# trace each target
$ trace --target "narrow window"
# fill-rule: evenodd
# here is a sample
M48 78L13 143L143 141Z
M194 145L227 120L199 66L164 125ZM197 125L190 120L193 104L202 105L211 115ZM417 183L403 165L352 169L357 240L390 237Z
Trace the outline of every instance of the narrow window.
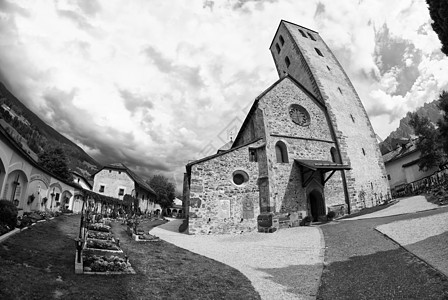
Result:
M279 39L282 46L283 46L285 42L282 36L280 35Z
M326 66L329 72L330 71L331 71L330 67L328 65Z
M338 153L335 147L333 147L330 149L332 160L332 161L336 163L340 163L340 159L339 158Z
M287 67L288 69L290 65L290 61L288 57L286 55L285 59L285 63Z
M363 154L365 157L366 153L363 147L362 150Z
M252 162L257 162L257 153L256 149L249 149L249 161Z
M391 180L391 177L389 173L387 176L388 181L389 180Z
M121 196L125 195L124 194L124 189L120 188L119 191L118 195Z
M117 173L121 174L121 171L120 171Z
M342 93L342 89L341 91L340 87L338 87L338 91L339 91L341 95Z
M110 173L113 171L109 170L109 174Z
M373 183L371 182L370 181L371 189L373 189Z
M288 163L288 157L286 145L281 141L278 141L275 146L276 154L276 158L278 163Z
M317 48L315 48L315 50L318 55L323 57L323 55L319 49Z
M313 35L308 32L308 36L314 41L316 41L316 40Z
M299 29L299 31L303 37L307 38L307 37L303 30Z
M355 123L355 120L352 114L350 114L350 118L351 117L353 123Z
M104 185L100 185L99 192L102 193L104 192L105 186Z
M56 193L55 197L55 201L59 201L60 195L59 193Z
M275 46L278 54L279 52L280 54L280 47L277 42Z

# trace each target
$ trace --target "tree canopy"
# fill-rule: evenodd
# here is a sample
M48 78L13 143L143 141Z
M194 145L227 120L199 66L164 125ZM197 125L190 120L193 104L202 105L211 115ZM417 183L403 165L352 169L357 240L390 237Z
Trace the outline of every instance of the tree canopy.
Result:
M58 146L54 147L48 147L41 152L38 157L38 163L43 167L57 176L61 179L69 182L73 180L73 179L67 164L67 159L65 154L62 148Z
M173 201L175 197L175 185L167 179L169 178L162 175L155 175L150 178L147 182L150 186L156 193L157 197L156 198L156 203L160 205L164 209L171 207L173 205Z
M444 91L443 91L439 98L439 102L438 106L442 112L442 117L438 122L438 127L439 135L444 152L448 155L448 92Z
M427 0L428 7L431 19L433 20L432 27L437 34L442 44L442 48L441 49L444 54L448 55L448 1L444 0Z
M442 113L442 118L437 123L437 129L428 117L420 116L416 113L410 113L411 119L409 123L414 129L415 133L419 138L417 145L417 149L421 152L419 164L419 169L425 171L433 167L445 164L448 153L448 92L443 91L439 98L438 106Z

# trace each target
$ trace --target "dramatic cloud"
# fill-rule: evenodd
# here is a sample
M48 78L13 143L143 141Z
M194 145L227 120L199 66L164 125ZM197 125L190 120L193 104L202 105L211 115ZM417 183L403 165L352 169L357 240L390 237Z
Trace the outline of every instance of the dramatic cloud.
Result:
M169 175L180 187L186 162L214 152L235 135L254 99L278 78L268 47L280 21L284 19L318 31L338 58L358 91L377 133L383 138L398 125L398 121L406 112L435 99L441 90L448 88L448 58L440 53L440 43L432 28L425 1L351 0L332 1L328 0L287 1L235 0L226 1L198 0L148 1L96 0L14 1L0 0L0 77L16 96L54 128L75 142L101 163L123 162L140 174L147 176L158 173Z

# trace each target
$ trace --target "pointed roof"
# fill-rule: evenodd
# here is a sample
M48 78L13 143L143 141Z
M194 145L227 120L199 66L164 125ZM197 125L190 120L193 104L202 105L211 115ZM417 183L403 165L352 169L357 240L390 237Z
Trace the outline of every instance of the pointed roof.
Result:
M230 141L225 144L220 148L218 149L217 153L220 153L228 150L231 149L233 142L232 138Z
M91 176L94 176L102 170L105 169L110 169L123 171L125 172L141 187L155 195L156 195L155 191L139 176L136 174L125 165L122 163L112 163L110 164L105 166L98 171L94 174Z
M250 117L254 112L258 105L259 100L262 98L275 87L281 82L287 78L289 79L318 105L324 110L325 114L327 114L327 109L325 105L313 94L310 91L294 78L288 74L286 74L286 75L280 78L270 86L257 97L256 98L253 103L249 111L234 140L234 142L238 140L242 134L244 129L248 122L250 118Z

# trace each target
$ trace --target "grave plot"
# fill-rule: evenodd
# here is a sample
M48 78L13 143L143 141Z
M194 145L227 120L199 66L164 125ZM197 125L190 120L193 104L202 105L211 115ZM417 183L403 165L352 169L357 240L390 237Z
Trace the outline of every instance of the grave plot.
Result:
M122 252L119 239L115 239L111 230L111 222L108 220L102 220L98 222L92 222L99 219L91 212L90 205L86 210L82 212L79 233L79 238L75 241L77 249L75 260L75 273L80 274L101 275L136 274L130 263L127 255Z
M137 216L133 216L133 217L128 219L127 222L127 228L126 230L129 236L132 236L133 239L138 242L157 242L161 240L157 237L148 233L145 233L145 231L141 225L142 225L142 220Z

